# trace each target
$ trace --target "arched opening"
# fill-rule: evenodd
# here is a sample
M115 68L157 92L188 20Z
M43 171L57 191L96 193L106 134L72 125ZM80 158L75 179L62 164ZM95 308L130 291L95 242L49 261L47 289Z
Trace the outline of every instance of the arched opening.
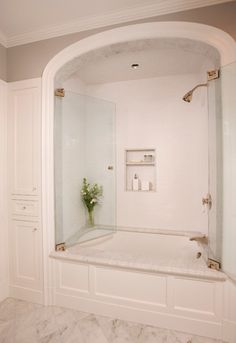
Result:
M197 43L201 42L210 46L218 51L220 58L220 65L223 66L236 60L236 45L233 39L229 35L222 31L215 28L204 25L191 23L165 22L161 23L150 23L124 27L104 32L90 37L80 41L65 49L52 59L47 66L43 75L42 104L43 132L43 184L43 221L44 243L45 299L45 303L50 303L50 292L48 292L51 283L50 278L51 273L50 268L50 263L48 257L49 253L53 250L55 244L54 233L54 192L53 188L54 178L53 173L54 165L53 142L53 124L54 102L54 83L57 73L66 65L76 65L76 60L93 50L104 48L111 45L139 40L162 39L188 39Z

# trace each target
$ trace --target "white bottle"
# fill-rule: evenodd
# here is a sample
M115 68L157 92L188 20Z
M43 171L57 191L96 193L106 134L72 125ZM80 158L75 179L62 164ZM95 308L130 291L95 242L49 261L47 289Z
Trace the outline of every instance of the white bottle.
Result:
M141 184L141 190L144 191L149 191L150 189L150 182L148 181L142 181Z
M133 179L132 182L132 187L133 191L138 191L139 189L139 182L140 184L138 177L138 176L139 175L135 174Z

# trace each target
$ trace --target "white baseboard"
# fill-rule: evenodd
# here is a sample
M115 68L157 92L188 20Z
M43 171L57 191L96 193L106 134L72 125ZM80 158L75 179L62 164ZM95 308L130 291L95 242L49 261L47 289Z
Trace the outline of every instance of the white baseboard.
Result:
M236 341L236 322L233 322L228 320L224 320L223 323L223 333L222 338L224 342L231 343L235 343Z
M139 309L121 305L114 304L92 299L81 298L69 295L65 295L57 292L54 296L54 305L74 309L79 311L92 313L96 314L143 324L155 326L172 330L180 331L196 335L217 339L221 339L222 331L222 324L214 322L206 321L169 314Z
M17 286L14 286L10 285L10 289L9 294L10 297L14 298L31 302L41 304L43 304L43 292L41 291L25 288Z

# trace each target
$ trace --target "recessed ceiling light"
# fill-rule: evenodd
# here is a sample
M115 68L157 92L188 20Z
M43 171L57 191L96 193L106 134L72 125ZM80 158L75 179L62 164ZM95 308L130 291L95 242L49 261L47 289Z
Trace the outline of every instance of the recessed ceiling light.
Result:
M132 69L138 69L139 68L139 64L137 63L135 63L131 65Z

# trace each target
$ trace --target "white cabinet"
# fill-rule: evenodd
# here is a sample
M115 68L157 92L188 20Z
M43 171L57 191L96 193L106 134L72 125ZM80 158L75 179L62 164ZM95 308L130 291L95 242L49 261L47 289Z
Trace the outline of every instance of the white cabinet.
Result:
M21 199L12 199L12 215L14 219L16 219L25 220L27 217L29 221L29 217L30 218L33 220L39 216L39 201L25 199L23 200Z
M9 234L10 268L10 296L39 303L43 302L42 238L41 219L41 79L32 79L30 80L9 83L8 111L8 142L9 178L9 198L10 203Z
M9 148L11 179L11 193L15 195L39 195L40 164L40 136L41 118L40 114L41 90L41 83L39 79L32 79L34 80L29 80L11 83L9 86Z
M38 222L20 221L16 221L12 220L12 228L10 236L11 245L12 249L12 257L10 273L11 279L14 285L23 287L28 288L39 289L42 284L41 265L41 237L40 228Z

